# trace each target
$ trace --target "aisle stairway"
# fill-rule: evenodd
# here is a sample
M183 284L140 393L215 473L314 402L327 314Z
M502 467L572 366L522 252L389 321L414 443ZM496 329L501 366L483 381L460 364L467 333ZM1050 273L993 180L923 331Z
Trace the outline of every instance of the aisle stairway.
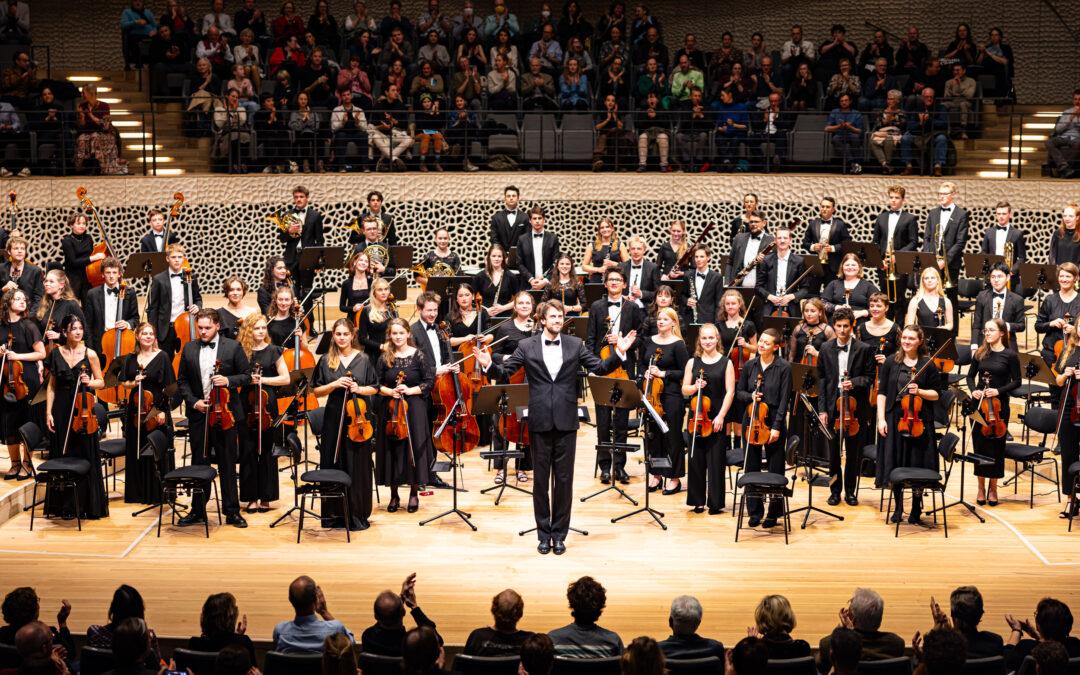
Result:
M1006 178L1009 162L1010 121L1013 126L1011 130L1014 147L1011 161L1014 177L1019 166L1023 179L1036 179L1041 177L1041 165L1045 162L1046 154L1044 143L1057 118L1064 106L1046 105L1016 105L997 108L991 103L984 107L983 134L978 140L957 141L958 161L956 172L958 176L977 176L987 178ZM1021 116L1023 114L1023 124L1021 129Z

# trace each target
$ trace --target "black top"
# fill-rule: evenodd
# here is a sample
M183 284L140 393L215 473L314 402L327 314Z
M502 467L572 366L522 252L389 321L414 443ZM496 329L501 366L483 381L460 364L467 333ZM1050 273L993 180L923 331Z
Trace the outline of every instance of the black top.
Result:
M595 241L590 248L590 265L596 267L600 267L606 259L621 263L621 257L620 253L621 249L613 249L610 243L604 244L598 249L595 246ZM589 283L603 283L603 274L599 273L591 273L589 277Z
M239 335L240 329L243 323L244 319L235 315L226 308L222 307L217 309L221 321L219 333L233 340L237 340Z
M541 302L546 302L552 299L557 299L566 306L581 305L583 312L587 307L587 301L584 285L579 283L562 284L561 282L547 285L544 289L541 295ZM567 311L567 316L577 316L581 312Z
M660 269L660 275L668 274L674 266L678 260L677 252L674 250L670 241L665 241L659 248L657 256L657 263Z
M166 389L176 384L176 376L172 366L170 354L160 350L143 368L144 379L142 383L143 392L150 391L154 397L154 407L166 414L167 423L171 425L171 406L166 396ZM124 359L118 376L121 381L129 382L134 381L139 369L138 356L137 352ZM137 395L137 388L132 388L132 396ZM133 407L128 409L135 411Z
M45 299L43 301L45 307L44 318L37 320L37 314L34 315L35 322L39 330L43 335L48 329L48 321L50 316L55 329L59 333L59 328L64 318L69 315L76 315L86 326L86 319L80 304L77 300L73 300L63 299L56 302L54 308L50 310L49 304L51 300ZM63 341L62 336L53 342L59 343Z
M753 321L748 318L742 323L741 330L737 324L734 326L728 326L726 321L720 321L716 324L719 332L720 340L720 346L725 352L729 352L733 346L737 337L742 337L748 344L757 334L756 326Z
M270 345L258 350L253 350L249 358L252 370L257 365L261 366L261 373L264 378L277 376L278 373L276 363L283 353L285 349L274 345ZM276 387L263 384L262 388L268 395L267 409L273 414L277 414L276 399ZM244 406L248 406L248 393L258 389L253 385L249 385L242 390Z
M811 648L807 641L800 639L793 639L790 635L782 634L783 635L765 636L762 638L767 647L768 656L769 660L783 660L788 659L803 658L811 655Z
M386 656L402 656L402 643L405 636L406 630L403 626L392 628L387 628L377 623L364 630L361 636L361 651ZM426 626L436 630L436 624L427 617L419 607L414 607L410 612L417 626Z
M249 654L253 664L256 658L253 641L247 635L234 633L206 636L190 637L188 645L189 649L206 652L218 652L225 647L235 645L245 649Z
M70 234L66 235L62 238L61 243L64 259L63 268L66 274L85 276L85 269L90 263L89 257L93 254L94 240L87 231L80 235Z
M0 322L0 344L7 345L9 335L13 337L11 349L14 353L25 353L32 352L35 344L42 341L41 334L36 325L29 319L25 318L13 323L5 321ZM36 362L21 362L23 367L22 380L28 385L30 398L36 395L40 381L39 376L39 370ZM6 372L4 376L6 382Z
M494 354L501 355L501 360L514 353L519 343L533 334L533 331L520 329L513 318L505 321L495 330L494 335L495 341L503 340L493 347Z
M682 400L681 384L686 364L689 359L689 355L685 343L680 339L668 344L658 344L653 336L640 342L640 357L639 361L640 373L642 377L650 359L659 351L659 355L653 363L661 370L665 372L663 380L663 398Z
M518 276L505 271L497 284L493 282L491 278L485 270L473 278L472 286L475 291L481 293L483 304L489 307L493 304L507 304L519 289L520 283Z
M856 337L861 341L870 345L875 356L880 352L888 356L893 356L899 347L900 328L896 322L892 322L892 327L884 335L876 336L869 332L868 327L868 322L860 322L855 331ZM882 351L880 340L883 336L886 339L884 348Z
M851 289L850 298L848 304L854 310L869 310L869 297L879 290L875 285L864 279L860 279L856 285ZM821 297L825 301L827 310L831 312L834 307L845 304L845 288L843 279L833 279L826 287Z
M405 357L395 356L393 365L387 365L385 359L381 357L375 362L375 368L378 384L391 388L396 387L396 379L399 372L405 372L405 378L403 384L408 387L420 386L422 396L430 392L434 384L434 366L424 357L423 352L418 349L413 355Z
M1071 262L1075 264L1080 264L1080 241L1074 240L1074 236L1075 230L1066 230L1065 236L1061 237L1057 231L1051 236L1048 264L1056 265L1066 262Z
M1080 292L1068 303L1063 301L1059 291L1046 296L1039 308L1035 323L1036 332L1045 333L1042 344L1044 352L1052 353L1054 343L1062 338L1063 333L1061 329L1050 327L1048 323L1069 314L1073 323L1080 315Z
M723 644L713 639L701 637L695 633L690 635L672 635L658 644L667 659L692 659L714 657L721 659L725 659L725 652Z
M421 263L424 267L429 269L440 262L449 266L453 271L455 276L460 273L461 263L459 255L452 251L445 257L439 257L435 251L429 251L422 260ZM421 127L418 121L417 128Z
M362 288L355 288L357 280L352 276L347 277L342 283L340 295L339 306L340 311L349 315L353 314L353 308L356 304L361 303L366 301L370 294L370 290L373 279L370 275L366 275L366 285Z
M812 327L805 323L800 323L798 327L792 333L788 356L792 362L800 362L803 358L806 348L808 344L812 345L816 350L820 350L823 344L830 339L827 334L825 322L821 322L817 325ZM811 328L818 332L811 332L806 329Z
M502 632L490 627L484 627L473 630L468 637L463 650L464 654L477 656L496 657L518 655L525 640L534 634L528 631L518 630L509 633Z
M1005 349L997 352L990 351L981 359L976 359L974 353L972 362L968 370L967 381L969 390L973 392L976 388L985 387L998 389L1002 407L1002 415L1007 418L1010 394L1022 385L1019 359L1016 352L1010 349ZM983 373L988 373L988 384L983 381Z
M697 379L698 371L703 369L706 384L703 393L710 399L711 405L710 411L714 418L719 414L726 391L726 382L725 378L728 360L725 356L713 363L707 363L699 357L692 357L689 362L693 372L692 384Z
M284 319L271 319L267 325L268 336L272 344L281 347L286 347L291 346L291 338L296 328L296 321L292 317Z
M479 317L480 323L479 330L484 331L491 327L490 317L485 309L481 309L480 316L474 316L472 321L466 323L460 319L451 321L450 326L450 333L452 338L458 338L474 336L478 331L477 320Z
M387 326L390 318L394 318L392 313L387 312L387 318L382 321L373 321L369 304L362 309L358 324L358 335L360 342L369 358L374 361L379 356L386 337Z
M780 358L774 358L772 364L764 370L762 387L763 401L769 407L766 422L772 430L779 430L782 434L786 429L786 420L791 390L791 369L788 362ZM736 396L740 405L744 407L744 424L748 424L753 395L756 385L756 378L762 371L760 358L756 357L743 366L737 386Z

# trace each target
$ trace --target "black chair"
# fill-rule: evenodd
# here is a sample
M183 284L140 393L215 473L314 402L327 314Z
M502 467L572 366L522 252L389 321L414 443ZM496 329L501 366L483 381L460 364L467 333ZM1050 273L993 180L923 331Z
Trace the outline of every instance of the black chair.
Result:
M621 657L617 656L598 658L575 659L564 656L556 655L553 662L552 675L619 675L621 671Z
M909 657L904 656L894 658L875 661L860 661L856 670L857 675L910 675L912 672L912 663Z
M40 428L34 422L28 422L19 427L19 435L21 440L27 451L27 458L32 461L34 452L48 453L48 440Z
M40 504L45 506L45 517L49 520L48 509L48 504L51 498L55 499L55 493L62 493L68 490L72 491L74 498L75 517L77 521L78 530L81 531L81 506L79 502L77 485L81 482L89 479L89 474L91 467L90 462L84 459L73 457L63 457L47 460L37 467L31 504L23 508L31 513L30 530L33 530L35 515L35 507ZM37 498L38 486L45 484L45 494L43 499L39 502Z
M959 316L962 317L974 311L975 305L975 300L979 294L984 288L986 282L982 279L962 278L957 281L957 288L959 300L957 306Z
M173 652L173 658L176 662L177 670L182 672L189 670L194 673L211 673L215 672L215 664L218 652L210 652L193 650L185 648L176 648Z
M956 447L959 442L959 437L952 433L947 433L940 439L937 449L937 454L945 461L947 466L944 478L938 470L912 467L897 467L890 473L889 480L890 487L898 486L903 490L911 489L913 498L917 491L922 492L930 491L934 501L934 507L932 511L936 525L937 520L936 495L940 493L944 502L944 494L953 465L953 457ZM945 537L948 538L947 523L947 509L941 509ZM894 536L899 537L899 526L901 522L897 521ZM891 510L892 492L890 489L889 508L887 512Z
M807 656L793 659L770 659L767 663L765 671L766 675L817 675L817 671L815 661L813 656Z
M4 644L0 644L0 668L9 669L17 669L21 663L22 659L14 645Z
M115 668L115 658L112 651L89 646L85 646L79 653L80 669L80 675L100 675Z
M111 471L113 482L113 489L115 492L117 485L117 475L116 460L125 455L126 441L124 437L108 439L104 437L108 427L108 412L103 404L99 403L94 404L94 413L97 418L101 435L98 444L98 456L102 464L104 485L106 494L109 494L108 479Z
M997 656L975 659L967 659L959 675L1005 675L1007 671L1004 656Z
M318 469L303 473L299 479L304 483L296 490L300 497L300 509L298 521L297 543L300 543L306 509L307 498L311 496L313 505L316 499L338 499L342 501L346 525L345 530L347 542L351 542L350 528L347 526L350 522L349 499L351 487L351 477L343 471L334 469Z
M181 491L193 496L198 493L209 499L211 491L217 507L218 523L222 524L220 500L218 496L216 480L217 472L212 466L204 465L191 465L175 469L164 476L162 484L162 497L159 509L158 530L157 535L160 539L164 506L167 502L171 508L171 522L175 523L175 518L177 511L176 499ZM209 518L204 523L206 537L209 538Z
M401 657L385 656L361 651L359 654L359 662L360 670L366 675L399 675L401 671L403 659Z
M742 468L745 462L745 447L740 446L727 450L725 459L728 483L731 485L732 499L733 506L738 500L738 480L742 473ZM732 506L731 511L732 517L735 517L737 510ZM731 472L734 466L735 474L733 479Z
M665 665L669 675L723 675L725 668L725 662L717 656L709 656L692 659L665 659Z
M781 499L783 506L781 517L781 523L784 533L785 544L788 543L791 528L788 499L792 494L786 475L763 471L752 471L740 476L735 485L743 489L739 502L737 525L734 541L738 542L744 514L747 498L760 498L764 504L765 500ZM788 438L787 448L789 456L799 442L799 436L792 436ZM755 449L750 451L760 451Z
M295 654L270 651L265 656L263 672L267 675L322 675L322 654Z
M464 675L516 675L520 662L520 657L516 655L495 657L491 656L477 656L458 653L453 660L453 670Z
M1022 421L1025 427L1043 436L1039 444L1035 445L1008 441L1005 446L1004 458L1014 462L1014 475L1002 485L1007 485L1011 482L1014 488L1014 494L1017 494L1019 478L1025 474L1030 474L1029 499L1029 508L1033 508L1035 482L1038 477L1053 482L1059 503L1061 499L1060 476L1056 459L1050 453L1046 446L1047 438L1057 430L1058 411L1050 408L1029 407L1022 416ZM1037 470L1042 463L1049 463L1053 469L1053 477Z
M1033 657L1029 655L1025 657L1020 666L1014 673L1014 675L1036 675L1037 671L1037 665Z
M860 463L859 467L860 477L865 474L871 467L875 467L878 459L878 445L876 443L865 445L862 449ZM884 507L884 488L879 488L875 487L879 490L879 513ZM855 495L857 499L861 489L861 479L856 483L856 491Z
M1075 476L1070 490L1066 509L1068 524L1068 532L1071 532L1073 520L1078 509L1078 503L1080 503L1080 461L1075 461L1067 468L1067 474ZM1077 674L1080 675L1080 670Z

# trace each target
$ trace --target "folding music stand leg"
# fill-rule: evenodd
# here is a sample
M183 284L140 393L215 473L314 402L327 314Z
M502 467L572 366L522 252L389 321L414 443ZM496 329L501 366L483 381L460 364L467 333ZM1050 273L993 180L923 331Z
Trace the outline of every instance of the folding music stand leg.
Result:
M801 446L796 456L796 472L800 464L800 459L805 472L804 476L807 483L808 502L806 506L791 511L785 515L790 522L790 515L805 511L801 529L806 529L811 513L816 513L844 522L844 517L820 508L813 505L813 496L815 469L809 448L811 444L807 443ZM808 439L810 433L820 435L822 439L829 440L822 432L821 424L816 412L806 398L805 394L798 393L798 402L804 406L804 439ZM842 447L838 447L838 452L842 451Z
M455 452L451 459L452 481L452 508L425 520L420 521L418 525L422 526L450 515L456 515L475 532L478 528L471 522L472 515L458 508L458 475L457 468L464 444L463 431L458 425L454 435L454 446ZM464 410L465 405L463 400L459 397L451 410L447 414L442 426L434 432L434 438L440 437L452 419L456 422Z
M662 518L666 514L650 507L650 491L648 487L648 480L643 482L645 489L645 499L642 507L611 519L612 524L640 513L647 513L664 531L668 529ZM644 464L647 476L650 467L655 463L649 453L649 414L641 415L639 411L643 441ZM663 462L655 462L658 465L662 463L670 463L668 458L662 458Z

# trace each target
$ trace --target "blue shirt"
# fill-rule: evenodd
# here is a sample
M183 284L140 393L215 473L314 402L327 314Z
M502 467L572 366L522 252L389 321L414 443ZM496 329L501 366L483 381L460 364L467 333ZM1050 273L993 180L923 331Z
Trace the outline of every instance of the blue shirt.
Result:
M326 621L313 614L282 622L276 625L273 632L273 642L275 651L287 653L321 653L326 637L339 633L347 636L351 642L355 642L353 634L338 620Z
M845 112L836 107L829 115L826 126L831 126L839 124L845 121L849 123L857 129L857 133L847 129L842 129L834 132L834 137L859 139L863 130L864 122L862 113L855 110L850 110Z
M732 103L730 106L719 103L714 105L713 109L718 133L731 137L736 136L743 136L747 135L748 129L739 129L727 126L727 120L731 119L734 124L749 126L749 116L746 110L746 105L739 103Z

